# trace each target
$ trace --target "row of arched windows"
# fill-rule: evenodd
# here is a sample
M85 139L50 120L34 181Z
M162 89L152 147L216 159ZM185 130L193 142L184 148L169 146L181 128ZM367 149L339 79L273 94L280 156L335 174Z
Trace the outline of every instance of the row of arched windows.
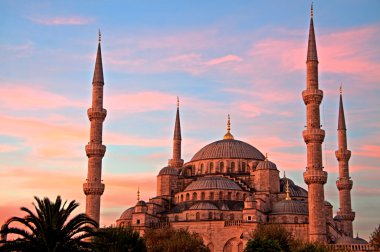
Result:
M212 191L207 193L203 191L204 192L182 193L176 196L176 203L193 200L191 201L204 200L231 200L244 201L247 196L249 196L245 193L237 192L226 191L228 192L222 191L216 192Z
M207 213L207 218L202 218L202 219L207 220L224 220L224 218L228 219L229 220L233 220L235 219L235 215L232 213L231 213L226 216L225 217L223 213L214 213L210 211L210 212ZM185 218L186 221L200 221L201 219L201 214L200 212L196 212L195 216L195 220L194 218L194 214L192 219L190 213L186 213ZM179 215L175 215L174 218L175 222L179 221Z
M230 162L228 167L227 165L227 168L224 161L219 161L221 162L211 162L207 164L202 163L199 165L197 171L195 166L192 167L192 171L193 175L199 174L203 174L208 173L206 174L212 173L210 174L217 173L233 173L240 172L244 173L249 172L249 169L247 169L247 164L246 162L242 162L240 163L241 165L239 166L239 162L236 170L236 163L234 162Z
M281 216L283 217L272 217L272 222L290 223L308 223L308 217L303 218L295 216L296 217L285 216Z

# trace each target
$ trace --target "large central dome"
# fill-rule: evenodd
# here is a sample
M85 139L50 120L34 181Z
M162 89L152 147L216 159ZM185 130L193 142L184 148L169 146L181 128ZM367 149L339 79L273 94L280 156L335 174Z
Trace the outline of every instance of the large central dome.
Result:
M261 152L251 145L241 141L232 139L224 139L212 143L207 145L201 149L195 154L191 160L191 162L194 161L209 159L237 158L241 159L245 159L264 160L265 158Z

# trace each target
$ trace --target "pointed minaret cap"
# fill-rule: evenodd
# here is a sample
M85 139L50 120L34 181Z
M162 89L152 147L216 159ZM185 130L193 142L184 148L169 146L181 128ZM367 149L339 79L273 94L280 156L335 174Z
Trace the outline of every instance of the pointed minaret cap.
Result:
M93 84L95 83L99 83L104 84L103 71L102 63L101 46L101 33L99 29L98 36L98 46L96 60L93 79Z
M286 180L286 198L284 199L289 200L291 200L290 194L289 183L287 178Z
M182 140L181 135L180 119L179 112L179 99L177 95L177 109L175 123L174 135L173 139L176 140Z
M340 86L340 97L339 108L338 125L338 130L346 130L346 126L345 119L344 111L342 97L342 86Z
M308 48L307 57L307 61L318 61L316 44L315 37L314 27L313 22L313 3L311 6L311 12L309 33Z
M140 193L139 188L138 186L137 195L137 201L140 201Z
M234 138L232 134L230 132L231 128L229 127L231 126L230 123L230 115L228 114L227 129L227 133L225 134L223 139L226 140L233 140Z

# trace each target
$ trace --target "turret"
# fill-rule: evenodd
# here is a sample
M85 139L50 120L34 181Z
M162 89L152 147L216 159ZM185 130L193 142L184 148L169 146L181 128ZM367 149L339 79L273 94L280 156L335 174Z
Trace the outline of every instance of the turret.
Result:
M318 61L313 20L313 6L311 6L311 13L308 44L307 59L306 63L307 67L307 74L306 89L302 93L303 99L306 106L306 112L307 116L306 121L306 128L303 132L303 137L307 147L307 165L306 170L304 173L304 180L308 187L309 209L309 237L310 241L326 243L326 225L324 209L324 185L327 180L327 172L323 171L322 156L322 145L325 135L325 131L321 129L320 118L320 111L319 107L323 97L323 92L318 87Z
M85 148L88 159L88 165L87 182L83 184L83 189L86 196L86 214L95 221L99 223L100 217L100 198L104 191L105 186L102 182L101 176L102 166L102 159L106 150L106 146L102 144L102 137L103 125L107 112L103 107L103 88L104 84L101 49L101 35L99 30L98 47L94 72L92 86L92 107L88 109L87 113L91 124L90 129L90 141Z
M173 141L173 154L172 159L169 160L168 166L171 167L178 168L182 167L184 163L183 159L181 159L181 140L182 142L181 133L180 121L179 110L179 99L177 96L177 107L175 123Z
M346 127L344 111L342 97L342 88L340 91L339 112L338 121L338 149L335 153L337 159L339 163L339 177L336 183L339 193L340 210L337 213L337 218L343 225L343 232L348 236L353 237L353 227L352 223L355 217L355 212L352 211L351 206L351 197L350 192L353 186L353 182L349 176L349 160L351 156L351 151L347 149L347 144Z

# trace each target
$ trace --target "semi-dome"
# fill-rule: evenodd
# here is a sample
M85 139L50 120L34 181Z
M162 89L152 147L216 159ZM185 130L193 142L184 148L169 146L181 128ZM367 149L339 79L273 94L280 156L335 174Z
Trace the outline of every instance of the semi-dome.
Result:
M276 215L290 214L297 215L308 215L308 206L307 202L294 200L281 200L283 201L276 202L273 206L273 208L271 214Z
M200 202L195 204L188 209L192 210L218 210L218 209L214 204L207 202Z
M256 169L257 170L269 170L267 169L273 170L277 170L277 169L276 165L272 162L266 159L264 161L260 161L257 166Z
M237 184L233 181L229 179L221 177L217 177L213 176L215 177L202 177L192 182L186 187L184 191L205 190L217 189L228 190L235 190L242 191L242 188Z
M281 178L280 181L280 192L286 192L286 181L288 181L290 194L291 197L308 197L308 193L306 190L299 186L294 183L291 179L287 178Z
M163 175L178 175L178 170L175 168L169 167L165 167L160 170L158 175L160 176Z
M135 212L134 207L132 207L128 209L123 212L120 217L121 221L122 219L131 220L132 218L132 214Z
M195 154L191 160L191 162L201 160L212 159L235 158L245 159L264 160L265 158L263 154L259 150L247 143L238 140L230 139L224 139L212 143L207 145L201 149Z

